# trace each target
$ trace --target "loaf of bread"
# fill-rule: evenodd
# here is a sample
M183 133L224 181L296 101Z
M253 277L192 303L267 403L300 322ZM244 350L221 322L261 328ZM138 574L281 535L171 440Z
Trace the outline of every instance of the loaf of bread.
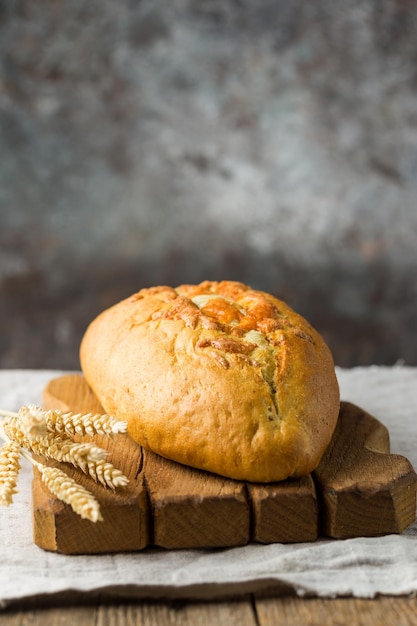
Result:
M144 289L100 314L89 326L81 342L80 357L82 370L88 383L107 412L127 421L130 436L145 448L174 461L231 478L255 482L269 482L306 475L315 469L332 436L339 412L339 392L332 356L322 337L299 315L283 302L267 293L254 290L241 283L228 281L216 282L206 281L198 285L162 286Z

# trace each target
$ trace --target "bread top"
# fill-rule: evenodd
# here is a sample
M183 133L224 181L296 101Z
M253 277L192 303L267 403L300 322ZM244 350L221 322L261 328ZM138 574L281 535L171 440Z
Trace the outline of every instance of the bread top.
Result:
M162 286L144 289L103 312L89 326L82 340L80 351L81 366L86 379L107 412L127 421L130 436L145 448L174 461L236 479L257 482L271 482L308 474L316 467L333 434L339 411L339 392L332 356L322 337L299 315L286 304L267 293L254 290L242 283L206 281L198 285Z

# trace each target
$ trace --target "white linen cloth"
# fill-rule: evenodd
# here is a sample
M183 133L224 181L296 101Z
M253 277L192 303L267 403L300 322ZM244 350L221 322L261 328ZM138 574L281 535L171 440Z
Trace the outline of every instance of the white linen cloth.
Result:
M73 599L87 595L136 598L153 597L190 598L217 598L243 593L268 590L293 591L300 595L327 597L350 596L372 598L379 594L406 595L417 593L417 523L400 535L342 540L319 540L314 543L258 545L254 544L230 549L169 551L154 549L128 554L84 556L67 556L44 551L33 544L30 508L31 467L24 461L24 467L19 479L19 493L10 507L0 509L0 607L36 597L46 601L69 595ZM360 406L388 427L391 439L391 451L406 456L417 469L417 368L400 366L390 367L337 368L342 398ZM52 371L0 370L0 408L17 411L23 404L40 404L42 390L48 381L64 372Z

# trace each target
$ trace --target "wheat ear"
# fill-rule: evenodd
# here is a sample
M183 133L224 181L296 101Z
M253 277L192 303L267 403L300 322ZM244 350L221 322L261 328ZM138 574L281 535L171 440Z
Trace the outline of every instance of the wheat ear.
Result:
M53 494L60 500L70 505L73 511L85 519L95 522L103 520L100 510L99 503L89 491L72 479L64 472L57 468L49 467L40 463L36 465L40 473L42 480L49 490Z
M42 423L45 430L42 434L45 435L46 431L60 436L72 438L76 434L82 436L86 436L103 435L111 437L115 434L124 433L127 431L127 422L105 414L101 414L87 413L87 414L68 412L64 412L60 410L46 410L34 405L28 405L20 408L18 415L23 423L29 423L32 428L35 423Z
M74 511L82 517L93 522L102 520L99 503L91 493L61 470L55 467L49 467L34 459L31 454L61 462L69 463L90 475L95 481L113 489L126 485L130 481L123 473L105 460L106 451L91 443L79 443L73 441L74 435L105 435L111 437L115 434L127 432L127 423L107 415L65 413L61 411L46 411L34 405L29 405L21 408L18 413L0 410L0 437L6 441L0 450L0 504L10 505L16 489L18 474L20 468L19 455L23 456L39 470L42 481L57 498L70 505Z
M58 499L70 505L73 511L85 519L95 522L103 520L98 502L90 492L62 471L56 468L46 466L34 459L28 451L21 447L19 443L9 438L4 428L4 424L0 424L0 437L7 442L0 448L0 504L8 506L12 503L12 498L16 490L17 479L20 468L19 455L23 456L39 470L42 481Z
M118 420L111 416L105 414L103 415L90 413L86 414L63 413L59 411L49 411L46 416L47 429L55 433L72 437L76 434L82 436L104 435L110 437L115 434L124 433L127 431L127 422Z
M92 443L78 443L49 434L45 437L30 440L25 436L18 417L10 417L5 419L3 427L9 438L15 441L22 447L38 456L70 464L88 474L96 481L113 489L119 487L127 485L129 479L119 470L115 468L112 464L105 461L106 451Z
M19 420L20 427L25 436L30 440L46 436L48 432L46 423L42 409L34 406L31 408L25 406L21 408L16 416Z
M20 423L20 418L6 418L3 425L4 430L9 438L17 442L23 447L31 451L35 454L62 462L68 462L84 471L88 462L103 460L106 455L106 451L91 443L78 443L49 434L43 437L37 437L33 439L28 438Z
M60 410L44 410L40 407L35 405L27 405L21 407L18 413L4 410L0 410L0 416L19 418L23 429L28 438L33 438L45 436L48 432L63 437L71 438L76 434L83 436L105 435L111 438L114 434L127 433L127 422L106 414L83 413L64 412Z
M129 480L120 470L116 468L110 463L103 461L98 461L93 463L88 463L88 472L93 479L97 482L99 482L105 487L113 489L126 486L128 484Z
M0 505L5 506L9 506L13 501L13 496L17 491L17 484L18 476L21 466L19 461L20 453L20 445L13 441L7 441L0 449Z

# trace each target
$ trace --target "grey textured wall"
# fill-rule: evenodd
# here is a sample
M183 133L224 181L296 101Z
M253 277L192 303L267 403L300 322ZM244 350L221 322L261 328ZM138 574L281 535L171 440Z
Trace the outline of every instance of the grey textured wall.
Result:
M87 323L100 310L144 286L232 278L275 293L307 317L325 336L339 365L417 363L417 2L413 0L140 0L37 0L2 0L0 12L0 367L78 367L78 344Z

